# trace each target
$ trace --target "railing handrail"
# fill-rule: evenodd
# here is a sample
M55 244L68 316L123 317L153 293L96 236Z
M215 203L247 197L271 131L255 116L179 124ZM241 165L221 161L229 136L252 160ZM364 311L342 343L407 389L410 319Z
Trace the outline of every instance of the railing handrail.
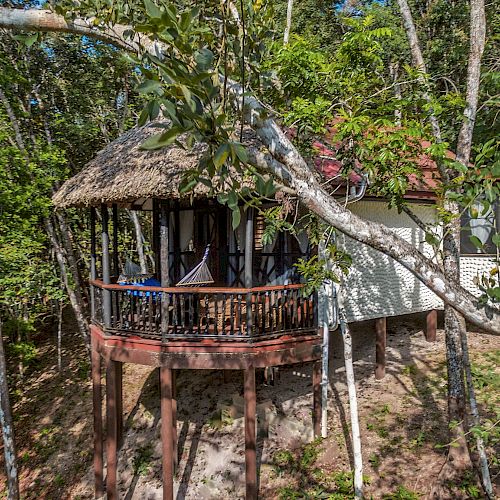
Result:
M264 286L247 288L225 287L163 287L153 286L131 285L109 284L104 284L102 280L90 280L90 284L102 289L124 291L160 292L175 293L183 293L204 294L208 293L229 294L241 294L261 292L287 290L300 289L304 287L304 284L293 284Z

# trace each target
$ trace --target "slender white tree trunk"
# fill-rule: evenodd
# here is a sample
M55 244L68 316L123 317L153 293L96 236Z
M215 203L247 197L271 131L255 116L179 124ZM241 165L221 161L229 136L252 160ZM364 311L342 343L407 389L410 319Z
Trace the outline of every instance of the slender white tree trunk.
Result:
M354 492L356 498L363 498L363 479L362 474L363 470L361 444L356 388L353 364L352 339L346 319L344 310L341 305L339 309L340 323L340 330L342 335L344 348L344 357L349 399L352 438L354 462Z
M284 45L288 45L289 39L291 28L292 19L293 7L293 1L295 0L288 0L287 9L286 25L284 33Z
M139 217L136 211L132 210L128 210L131 219L134 225L135 232L136 238L136 247L139 259L139 262L142 274L147 274L147 266L144 249L144 238Z
M58 370L60 376L62 373L62 333L63 311L63 305L62 300L57 300L58 323L57 334L57 356Z
M11 408L8 389L6 360L4 350L2 332L2 322L0 317L0 422L2 431L8 492L8 500L19 500L19 489L15 442Z

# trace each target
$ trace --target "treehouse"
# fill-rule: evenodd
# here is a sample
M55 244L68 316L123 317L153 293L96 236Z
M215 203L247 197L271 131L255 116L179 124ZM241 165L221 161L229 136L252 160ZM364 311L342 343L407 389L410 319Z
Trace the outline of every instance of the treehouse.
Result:
M101 406L101 360L106 370L106 441L107 473L105 488L109 499L117 498L117 457L123 431L122 402L122 367L125 362L158 367L160 372L162 458L164 498L172 498L176 451L176 408L175 371L179 369L238 369L244 372L246 497L257 498L255 369L313 361L313 415L315 434L319 431L321 359L321 338L318 334L316 301L314 296L305 297L294 265L300 257L307 257L311 251L305 234L298 237L281 234L270 244L262 245L263 219L252 209L241 208L242 221L234 231L229 210L209 196L209 189L203 185L196 186L193 193L181 194L179 187L184 171L195 168L205 148L197 144L191 151L175 146L159 151L143 151L139 146L159 129L150 124L125 134L103 149L84 170L66 182L53 198L58 208L76 207L89 208L91 225L91 315L92 374L94 395L94 464L96 496L104 495L102 411ZM137 271L136 266L124 265L124 256L119 247L120 210L143 211L150 223L155 266L148 275ZM243 142L248 144L257 142L250 131L246 131Z

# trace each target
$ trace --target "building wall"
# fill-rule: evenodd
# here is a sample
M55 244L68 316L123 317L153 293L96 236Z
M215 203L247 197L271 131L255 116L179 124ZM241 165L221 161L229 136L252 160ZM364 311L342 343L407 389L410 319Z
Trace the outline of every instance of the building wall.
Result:
M482 293L474 283L474 279L480 278L482 275L490 273L488 272L495 267L495 262L491 257L485 256L462 256L460 260L461 280L461 285L475 295L478 296Z
M387 316L394 316L444 308L440 299L408 271L389 257L365 245L359 243L343 235L339 235L339 244L353 257L353 263L349 274L345 281L345 297L344 302L348 321L358 321ZM427 256L433 255L433 248L425 242L423 231L404 213L398 214L397 210L387 208L386 202L370 200L362 200L349 207L353 212L365 219L385 224L401 237L405 239L415 246ZM461 285L477 296L481 293L472 280L493 268L493 259L482 256L463 256L461 260ZM435 206L412 204L411 209L424 223L433 223L436 217Z
M394 316L429 310L435 308L442 308L442 301L409 272L391 258L369 247L342 235L338 238L342 246L352 255L353 263L345 284L346 292L344 302L348 321L357 321L387 316ZM425 241L423 231L404 213L398 214L397 210L387 208L387 204L381 201L362 200L349 207L353 212L366 219L385 224L397 234L411 243L428 256L432 256L432 248ZM435 219L435 206L412 204L412 209L417 216L426 223L432 223Z

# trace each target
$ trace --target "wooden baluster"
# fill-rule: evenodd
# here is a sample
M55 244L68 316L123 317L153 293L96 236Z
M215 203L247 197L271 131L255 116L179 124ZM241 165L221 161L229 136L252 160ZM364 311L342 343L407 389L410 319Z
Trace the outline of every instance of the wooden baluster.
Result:
M185 305L185 293L181 294L179 298L180 300L181 306L180 325L182 329L182 334L185 334L186 327L186 323L185 312L186 314Z
M217 336L219 333L218 323L219 313L219 306L218 301L219 303L219 296L218 294L214 294L214 332ZM209 307L209 303L207 301L206 306L207 311ZM221 332L223 335L224 331L222 328ZM207 326L209 322L207 317Z
M238 319L238 326L237 324L238 331L238 335L242 335L243 333L243 324L242 320L244 316L242 310L242 295L238 293L237 297L237 301Z
M194 320L194 300L199 296L196 294L188 294L186 298L187 298L188 315L189 321L189 332L191 336L193 334Z
M179 307L178 300L178 296L176 293L172 294L173 318L174 334L177 334L178 328L178 305Z
M153 293L149 293L148 304L148 332L153 333L152 323L153 321Z
M225 335L226 333L226 304L227 296L224 292L222 295L222 334Z
M234 295L232 294L230 294L230 334L233 335L234 335L235 331L234 330L235 323L234 312Z
M205 334L208 335L209 333L210 313L209 308L210 304L209 301L208 296L209 295L205 294L204 299L205 321ZM217 319L218 315L217 302L217 294L215 294L215 334L217 334Z

